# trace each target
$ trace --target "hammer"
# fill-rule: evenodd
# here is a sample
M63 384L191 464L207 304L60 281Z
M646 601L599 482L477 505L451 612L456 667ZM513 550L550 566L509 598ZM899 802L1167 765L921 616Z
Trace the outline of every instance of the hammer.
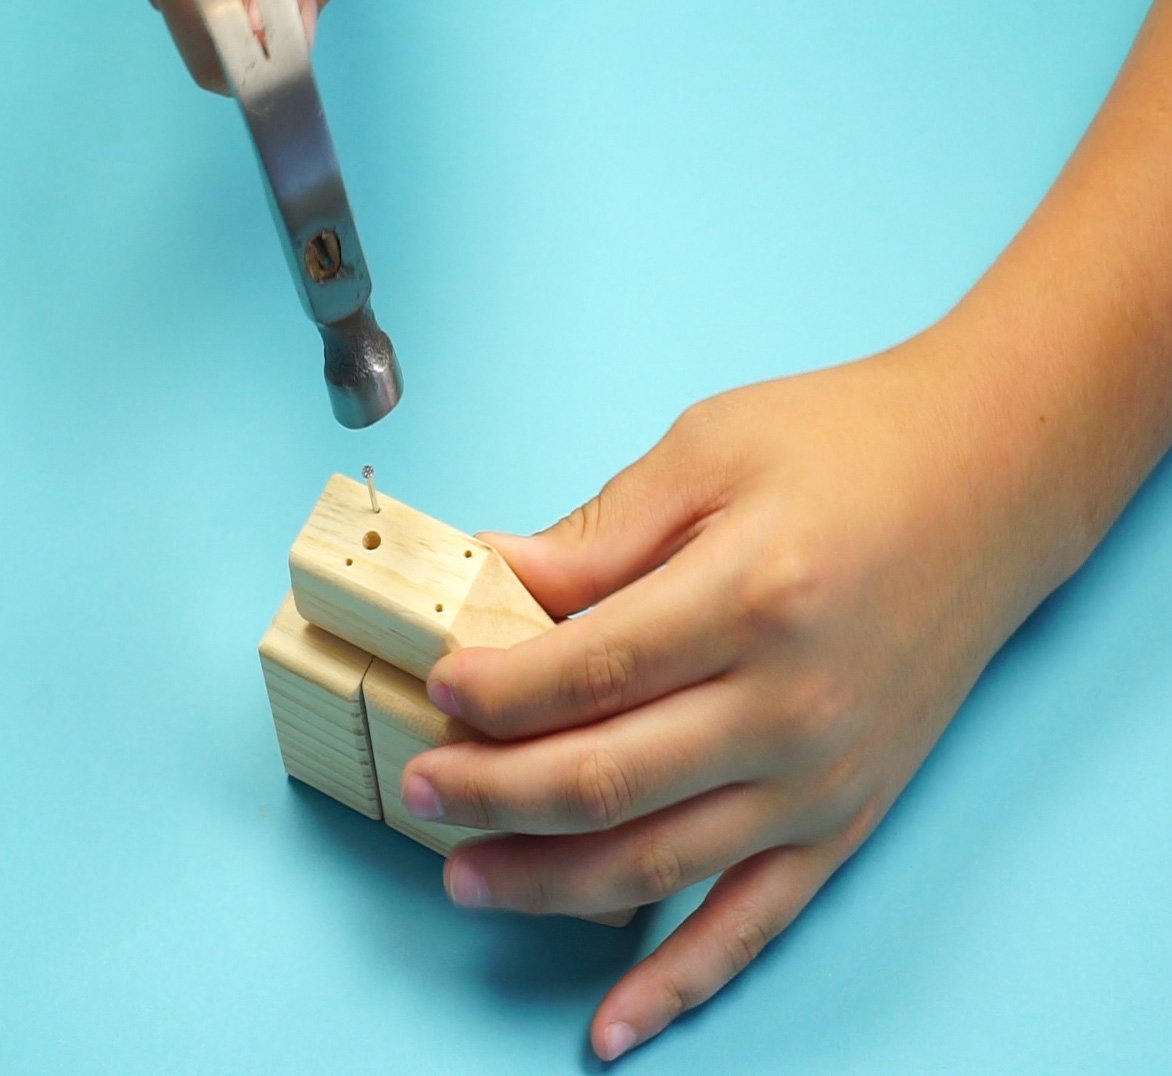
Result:
M230 92L239 104L256 151L271 211L303 309L320 331L324 346L326 384L334 415L343 426L356 430L374 424L396 406L402 393L402 376L392 342L379 326L370 305L371 281L314 76L297 0L253 0L264 30L256 32L241 0L196 0L196 5L221 62Z

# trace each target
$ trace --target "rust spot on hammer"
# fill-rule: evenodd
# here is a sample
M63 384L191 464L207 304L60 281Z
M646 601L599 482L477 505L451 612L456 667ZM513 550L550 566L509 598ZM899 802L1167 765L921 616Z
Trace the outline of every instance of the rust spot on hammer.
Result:
M307 272L315 282L320 283L330 280L337 276L342 266L340 240L334 231L324 230L313 236L305 246L304 259Z

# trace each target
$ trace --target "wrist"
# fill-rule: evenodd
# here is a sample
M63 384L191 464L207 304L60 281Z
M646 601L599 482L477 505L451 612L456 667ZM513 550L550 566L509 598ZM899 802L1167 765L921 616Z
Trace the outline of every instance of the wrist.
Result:
M910 364L906 376L933 386L924 398L934 432L925 443L935 446L932 479L940 492L934 508L941 536L966 594L976 596L991 648L995 650L1052 591L1078 570L1100 537L1086 512L1084 484L1073 459L1072 443L1085 436L1077 430L1084 414L1069 382L1053 376L1054 358L1043 343L1017 330L1012 312L985 295L975 293L953 311L898 352Z

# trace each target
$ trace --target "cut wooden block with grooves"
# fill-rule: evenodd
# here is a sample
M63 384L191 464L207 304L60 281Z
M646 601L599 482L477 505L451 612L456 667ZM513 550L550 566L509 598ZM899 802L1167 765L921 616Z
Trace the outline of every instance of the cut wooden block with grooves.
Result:
M297 608L307 621L424 680L435 662L446 653L467 646L509 647L551 628L552 621L495 550L460 531L379 493L379 513L372 510L367 486L337 474L329 482L290 552L290 575Z
M379 659L374 659L363 681L363 692L385 821L388 825L446 857L462 841L496 835L490 832L417 819L410 815L402 805L400 790L403 771L410 760L421 752L442 745L486 738L461 722L445 715L431 703L421 680ZM634 910L625 910L602 915L581 917L602 924L621 927L630 922Z
M372 660L370 655L306 622L298 613L291 594L285 600L258 648L284 766L289 774L371 818L380 819L383 815L362 692L362 681Z
M441 745L483 738L461 722L447 717L431 703L421 680L376 658L372 663L363 681L363 691L385 822L393 827L446 857L459 842L473 838L491 836L484 831L416 819L407 812L401 803L400 788L403 771L409 761L421 752Z

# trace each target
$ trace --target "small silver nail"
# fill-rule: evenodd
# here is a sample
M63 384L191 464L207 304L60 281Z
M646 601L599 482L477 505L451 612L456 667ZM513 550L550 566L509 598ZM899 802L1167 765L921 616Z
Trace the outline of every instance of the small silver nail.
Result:
M362 474L366 482L370 497L372 511L377 514L381 511L378 501L374 481L374 467L368 464L363 467Z

